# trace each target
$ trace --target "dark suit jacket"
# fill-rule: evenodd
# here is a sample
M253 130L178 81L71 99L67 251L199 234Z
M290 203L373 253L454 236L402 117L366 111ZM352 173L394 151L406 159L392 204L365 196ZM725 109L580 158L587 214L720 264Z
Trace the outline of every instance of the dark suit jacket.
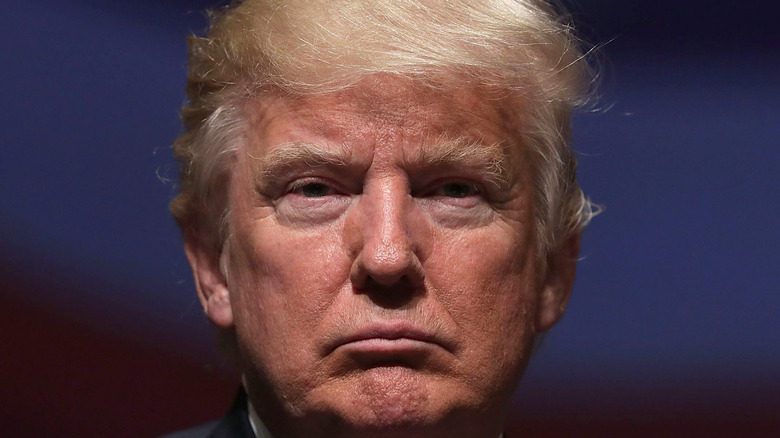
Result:
M219 420L190 429L166 435L161 438L256 438L249 422L246 394L242 390L237 397L230 411L226 416Z

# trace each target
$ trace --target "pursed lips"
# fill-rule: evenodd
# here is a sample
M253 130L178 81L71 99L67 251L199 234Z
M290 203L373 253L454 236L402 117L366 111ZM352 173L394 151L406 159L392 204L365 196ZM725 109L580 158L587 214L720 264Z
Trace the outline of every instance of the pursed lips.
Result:
M441 348L452 353L453 349L452 343L428 330L423 329L407 322L389 322L385 323L371 323L337 338L328 348L329 353L342 349L369 354L400 353L406 350L415 350L435 348Z

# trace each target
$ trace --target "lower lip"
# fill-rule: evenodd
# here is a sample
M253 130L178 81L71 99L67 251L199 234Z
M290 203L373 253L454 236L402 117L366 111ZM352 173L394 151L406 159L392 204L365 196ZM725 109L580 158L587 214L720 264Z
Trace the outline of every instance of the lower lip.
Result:
M430 348L435 345L427 342L414 339L404 338L395 339L377 338L372 338L363 340L353 341L345 344L341 347L351 350L359 350L369 352L373 351L377 352L390 351L417 350Z
M396 339L373 338L355 341L344 344L337 349L348 356L362 367L384 366L389 364L413 367L422 366L436 349L437 345L432 343L414 339L404 338Z

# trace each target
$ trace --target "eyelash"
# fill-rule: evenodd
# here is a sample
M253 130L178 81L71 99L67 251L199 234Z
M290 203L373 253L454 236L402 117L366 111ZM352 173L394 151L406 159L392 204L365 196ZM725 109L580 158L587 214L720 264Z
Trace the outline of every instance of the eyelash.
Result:
M424 189L419 191L415 196L426 198L434 198L439 197L452 200L465 200L469 199L473 200L478 197L483 198L487 198L487 193L482 185L465 178L443 178L438 180L432 181L426 184Z
M475 197L487 198L485 190L478 184L464 179L447 179L436 181L428 185L431 189L426 189L416 193L412 192L412 196L423 198L430 198L441 197L445 199L456 200L456 202L463 202L470 199L473 201ZM285 195L292 194L296 194L311 199L322 198L328 196L349 194L332 181L317 177L307 177L291 182L285 191ZM314 186L319 185L324 189L324 193L309 196L301 192L308 186ZM453 193L446 193L448 188L457 188L459 192L466 192L459 196Z
M290 184L286 189L285 194L292 194L300 191L306 187L312 185L321 185L327 188L330 192L341 193L332 182L327 181L320 178L304 178L295 181Z
M450 198L460 199L483 194L483 190L476 184L464 181L459 181L449 181L439 184L435 191L436 192L441 192L441 195ZM460 189L465 189L466 193L461 196L459 192L458 195L453 194L446 194L447 188L451 189L455 188ZM456 190L461 192L464 190Z

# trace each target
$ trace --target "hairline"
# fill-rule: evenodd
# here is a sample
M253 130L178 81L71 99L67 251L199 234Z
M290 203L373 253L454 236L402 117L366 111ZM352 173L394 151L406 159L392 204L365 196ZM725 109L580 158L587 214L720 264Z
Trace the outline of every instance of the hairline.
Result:
M185 161L193 149L188 138L198 138L202 130L195 116L205 114L210 119L227 107L243 105L245 101L270 92L269 87L289 96L304 96L344 90L353 86L364 76L383 73L427 81L445 72L463 75L457 79L489 83L528 103L516 120L516 137L529 149L534 182L535 225L541 253L551 251L567 236L579 232L594 213L591 204L581 193L573 176L576 160L570 148L568 116L574 108L587 102L588 94L582 87L592 85L589 69L567 22L554 13L547 1L517 1L512 18L506 27L497 27L487 51L481 50L483 33L478 41L471 39L450 57L449 46L432 42L438 47L428 52L429 43L410 33L410 47L420 43L423 55L413 51L357 51L338 68L332 68L323 75L287 61L310 63L321 57L307 58L311 54L324 54L326 60L316 65L328 67L342 51L335 46L329 46L327 36L322 47L316 44L293 46L276 45L270 38L251 40L253 33L225 33L226 28L236 14L227 19L233 9L214 18L212 30L206 38L190 38L190 73L188 89L191 105L182 111L187 132L182 136L177 156ZM222 224L230 212L208 213L209 200L199 203L199 198L215 191L207 188L202 193L189 191L171 206L178 221L185 226L189 218L197 222L220 216ZM477 29L469 26L485 22L483 15L477 21L459 22L454 34L441 22L429 31L449 45L462 40L451 40L462 31L469 39L476 35ZM245 54L261 54L260 58L241 58L239 41L270 42L269 51ZM223 178L230 170L224 153L236 153L237 147L213 155L221 158L223 174L195 184L201 186ZM262 16L263 2L258 1L259 10L243 9L243 19L257 12L261 21L270 18ZM394 25L381 24L380 29L394 32ZM520 45L508 46L511 38L519 38ZM295 35L284 34L279 41L299 41L284 39ZM250 19L244 24L253 25L260 23ZM317 21L314 26L328 30ZM512 58L501 58L508 53Z

